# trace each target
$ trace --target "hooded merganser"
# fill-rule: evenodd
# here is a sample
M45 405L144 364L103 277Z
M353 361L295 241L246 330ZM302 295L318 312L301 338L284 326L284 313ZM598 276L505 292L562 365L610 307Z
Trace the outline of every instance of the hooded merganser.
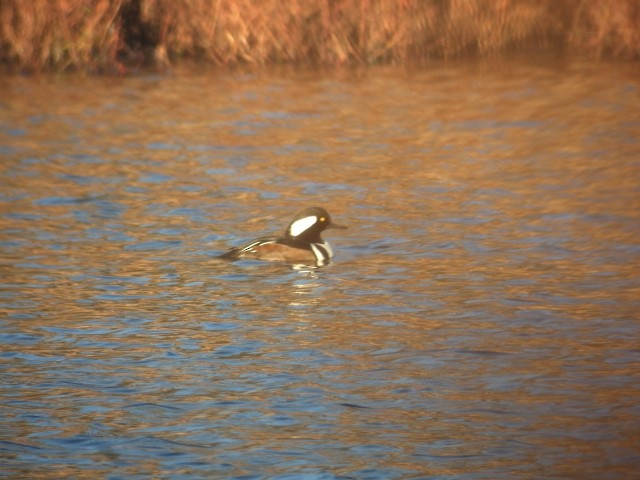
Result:
M242 246L234 247L219 257L230 260L245 259L257 259L261 260L322 265L328 262L333 256L333 252L329 244L320 237L321 232L329 228L336 228L343 229L347 227L332 223L330 216L325 209L318 207L310 207L297 214L287 228L283 237L265 237L259 238Z

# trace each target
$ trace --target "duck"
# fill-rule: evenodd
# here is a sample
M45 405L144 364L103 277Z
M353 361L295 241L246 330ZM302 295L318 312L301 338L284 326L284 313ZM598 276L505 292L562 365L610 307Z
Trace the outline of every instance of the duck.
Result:
M333 251L329 243L321 238L321 233L327 229L346 229L347 227L333 222L329 214L323 207L309 207L299 212L288 225L283 236L261 237L238 247L234 247L218 257L227 260L252 259L267 261L320 266L329 263L334 256Z

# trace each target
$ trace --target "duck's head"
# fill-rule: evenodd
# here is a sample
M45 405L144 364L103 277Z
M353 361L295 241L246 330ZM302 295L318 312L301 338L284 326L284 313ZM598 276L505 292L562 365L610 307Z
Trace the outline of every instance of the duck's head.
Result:
M320 207L310 207L297 214L287 228L285 234L286 237L298 240L302 240L312 242L320 240L320 233L326 229L332 228L341 229L346 229L347 227L333 223L330 216L326 210Z

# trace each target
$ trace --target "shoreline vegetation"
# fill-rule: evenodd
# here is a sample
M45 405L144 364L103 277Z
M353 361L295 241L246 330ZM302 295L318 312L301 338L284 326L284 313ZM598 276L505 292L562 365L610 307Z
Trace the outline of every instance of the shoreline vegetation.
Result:
M550 51L593 58L609 58L638 61L640 57L640 2L636 0L27 0L0 0L0 62L6 69L24 72L79 70L83 71L124 73L135 67L165 68L177 61L187 59L218 66L304 64L320 66L396 64L434 60L492 56L523 51Z

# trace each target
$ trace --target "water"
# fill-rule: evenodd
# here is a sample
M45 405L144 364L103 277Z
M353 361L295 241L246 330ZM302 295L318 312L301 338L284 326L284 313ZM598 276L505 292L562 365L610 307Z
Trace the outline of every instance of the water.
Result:
M311 71L220 74L195 70L120 78L0 78L0 246L1 470L6 478L597 478L633 478L640 467L640 323L640 194L640 104L637 66L530 61L509 64L447 65L415 70L383 69L325 74ZM281 233L297 210L320 204L349 229L325 232L337 255L333 264L318 269L248 261L229 263L215 258L228 248L260 235Z

